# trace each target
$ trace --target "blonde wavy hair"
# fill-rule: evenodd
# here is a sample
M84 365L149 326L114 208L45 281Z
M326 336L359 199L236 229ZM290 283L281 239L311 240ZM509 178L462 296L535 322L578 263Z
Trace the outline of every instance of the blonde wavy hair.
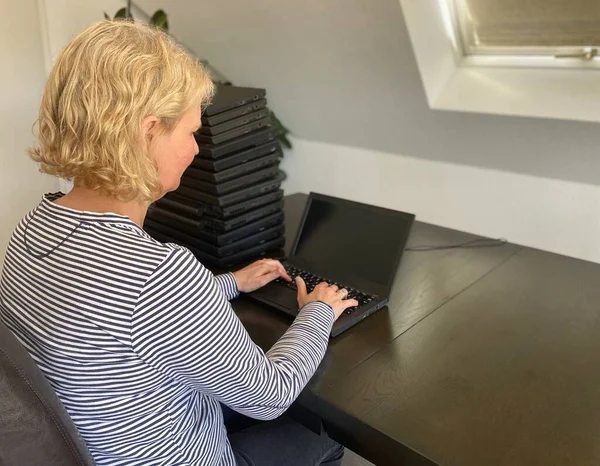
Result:
M200 63L164 32L143 24L126 21L103 21L90 26L72 40L62 52L51 72L44 90L37 126L39 145L28 150L29 155L40 164L40 171L66 179L73 179L75 185L99 191L125 201L133 200L152 201L162 191L156 165L147 152L142 133L142 120L151 114L159 119L161 129L166 132L172 131L184 114L193 107L206 106L212 97L214 87L209 76Z

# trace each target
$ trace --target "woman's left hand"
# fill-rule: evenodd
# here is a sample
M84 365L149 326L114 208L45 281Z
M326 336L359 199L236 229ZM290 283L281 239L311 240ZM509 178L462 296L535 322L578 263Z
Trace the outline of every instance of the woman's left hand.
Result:
M253 263L248 266L233 273L237 283L239 291L248 293L257 289L280 277L290 282L293 280L287 273L284 267L279 261L271 259L263 259Z

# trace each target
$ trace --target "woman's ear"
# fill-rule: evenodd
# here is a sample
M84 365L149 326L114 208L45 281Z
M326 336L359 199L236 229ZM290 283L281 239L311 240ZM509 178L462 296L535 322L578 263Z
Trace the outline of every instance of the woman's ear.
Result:
M144 140L150 142L156 133L158 128L159 122L158 118L153 115L148 115L143 119L142 124L142 133Z

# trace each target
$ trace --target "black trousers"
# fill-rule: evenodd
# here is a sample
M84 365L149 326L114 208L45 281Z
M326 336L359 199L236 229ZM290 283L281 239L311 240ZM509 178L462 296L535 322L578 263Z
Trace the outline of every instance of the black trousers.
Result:
M345 448L329 438L325 433L319 435L308 429L291 418L285 415L273 421L263 422L252 420L231 410L223 405L223 412L229 438L238 466L341 466Z

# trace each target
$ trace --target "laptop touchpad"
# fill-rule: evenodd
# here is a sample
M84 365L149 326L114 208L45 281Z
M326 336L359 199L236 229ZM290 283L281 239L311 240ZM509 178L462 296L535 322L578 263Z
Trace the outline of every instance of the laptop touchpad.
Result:
M297 291L282 285L274 283L270 283L252 293L266 301L271 303L276 307L294 316L298 314Z

